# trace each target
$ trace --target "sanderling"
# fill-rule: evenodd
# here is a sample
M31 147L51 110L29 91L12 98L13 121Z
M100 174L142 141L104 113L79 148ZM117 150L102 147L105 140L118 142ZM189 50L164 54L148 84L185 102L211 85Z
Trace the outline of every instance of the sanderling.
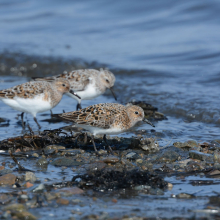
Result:
M66 94L77 100L78 104L77 105L76 110L81 109L81 100L87 100L95 98L102 94L107 90L105 89L110 89L116 101L117 99L112 89L114 85L115 81L115 77L113 73L108 70L106 70L100 69L100 71L93 69L82 69L78 70L75 70L68 73L65 73L58 75L50 77L40 78L34 78L34 80L42 80L51 81L58 78L64 78L68 80L69 80L71 87L72 90L82 98L80 99L70 93Z
M109 135L121 133L128 130L133 127L136 123L140 121L144 121L154 127L152 123L145 118L143 109L140 107L135 105L129 104L125 106L120 104L114 103L106 103L102 104L98 104L90 106L81 110L77 111L53 115L56 117L66 120L74 122L76 127L80 127L92 133L92 141L94 149L97 154L97 150L94 141L94 135L103 134L103 139L107 145L110 151L112 152L111 148L108 144L106 138L106 134L110 134Z
M33 117L39 128L41 128L36 118L37 113L46 111L51 109L57 105L60 101L64 93L68 92L79 97L70 89L70 85L68 80L64 79L57 79L52 82L40 81L34 81L28 82L6 89L0 91L0 98L4 103L8 105L14 109L22 112L21 116L22 120L22 125L24 126L23 120L23 116L24 112L26 113L30 113Z

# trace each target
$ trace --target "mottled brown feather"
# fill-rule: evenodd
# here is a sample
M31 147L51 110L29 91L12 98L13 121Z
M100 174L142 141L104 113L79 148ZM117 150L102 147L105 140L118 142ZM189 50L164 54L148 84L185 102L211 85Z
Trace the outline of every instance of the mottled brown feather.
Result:
M59 117L66 120L71 121L77 124L83 124L85 125L107 129L111 128L113 126L115 127L120 126L118 127L124 126L126 130L130 125L130 120L126 112L126 107L120 104L112 103L105 103L103 104L99 104L90 106L86 108L82 109L78 111L70 112L57 115Z

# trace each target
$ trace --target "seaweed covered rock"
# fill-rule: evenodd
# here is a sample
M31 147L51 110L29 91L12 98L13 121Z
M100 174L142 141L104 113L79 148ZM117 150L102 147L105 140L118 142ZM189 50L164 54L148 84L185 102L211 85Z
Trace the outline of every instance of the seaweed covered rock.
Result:
M92 188L93 190L102 191L115 190L120 189L133 188L136 186L143 185L147 185L152 187L153 188L157 188L164 189L167 187L167 183L164 179L153 173L152 173L145 171L141 171L136 169L130 170L117 171L112 169L101 169L103 170L99 170L81 175L77 175L73 177L72 182L74 184L78 185L78 187L83 188Z

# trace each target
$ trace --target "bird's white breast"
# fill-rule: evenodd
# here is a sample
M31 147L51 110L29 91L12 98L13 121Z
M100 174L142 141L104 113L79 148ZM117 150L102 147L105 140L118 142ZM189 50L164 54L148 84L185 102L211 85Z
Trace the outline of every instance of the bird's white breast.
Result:
M1 99L4 103L8 105L14 109L19 111L32 114L35 118L37 113L46 111L51 109L52 107L52 106L49 101L47 101L43 100L43 94L41 94L31 99L16 97L15 97L12 99L4 99L6 98Z
M77 124L74 126L80 127L92 133L93 135L102 134L112 135L121 133L122 131L123 133L123 130L119 128L113 128L105 129L97 127L94 127L86 125L81 125Z
M96 86L94 83L89 83L85 88L84 90L80 91L73 91L82 98L80 99L82 100L89 100L97 97L102 94L101 90L97 87ZM78 101L80 100L75 96L70 93L67 93L67 95L77 100Z

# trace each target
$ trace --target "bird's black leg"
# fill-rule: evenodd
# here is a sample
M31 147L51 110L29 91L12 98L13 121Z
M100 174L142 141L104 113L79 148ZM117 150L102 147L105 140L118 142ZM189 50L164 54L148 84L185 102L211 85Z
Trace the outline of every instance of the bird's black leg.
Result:
M77 111L80 109L82 109L81 103L77 103L76 110Z
M103 139L106 144L107 144L109 150L113 155L113 152L110 146L107 141L106 136L106 134L104 134Z
M25 123L23 119L24 115L24 112L22 112L21 115L22 124L23 130L25 127Z
M50 109L51 116L52 118L53 114L52 109L51 111Z
M87 133L86 131L84 134L84 144L86 144L88 140Z
M92 143L94 147L95 152L98 156L99 154L96 147L94 140L94 135L92 135L91 138Z
M41 128L41 127L36 118L37 117L34 117L34 121L35 121L39 128L40 130Z

